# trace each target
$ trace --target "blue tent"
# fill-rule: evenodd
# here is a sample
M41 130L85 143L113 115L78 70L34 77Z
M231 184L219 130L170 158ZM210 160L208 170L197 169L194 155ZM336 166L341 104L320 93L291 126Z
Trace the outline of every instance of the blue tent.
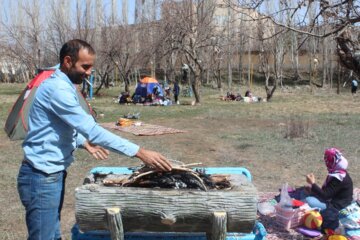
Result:
M161 86L156 79L148 77L145 77L139 82L135 90L135 95L139 95L142 97L146 98L146 96L147 96L154 93L154 89L157 88L158 94L160 96L164 96L164 92Z

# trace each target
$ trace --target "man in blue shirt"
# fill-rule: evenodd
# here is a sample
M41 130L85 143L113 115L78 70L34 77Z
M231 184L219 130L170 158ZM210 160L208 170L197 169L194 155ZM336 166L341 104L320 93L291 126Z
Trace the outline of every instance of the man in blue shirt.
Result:
M137 157L146 164L161 171L171 171L171 166L168 160L159 153L141 148L137 145L110 132L101 127L94 121L93 117L85 112L80 105L74 84L81 84L91 73L95 59L95 51L87 42L75 39L64 44L60 51L60 68L38 87L29 115L29 126L28 133L23 143L24 159L19 171L18 180L18 192L26 211L26 223L30 240L46 240L61 239L60 222L60 216L64 195L64 190L67 167L74 161L73 152L77 147L83 147L97 159L106 159L110 150L131 157Z

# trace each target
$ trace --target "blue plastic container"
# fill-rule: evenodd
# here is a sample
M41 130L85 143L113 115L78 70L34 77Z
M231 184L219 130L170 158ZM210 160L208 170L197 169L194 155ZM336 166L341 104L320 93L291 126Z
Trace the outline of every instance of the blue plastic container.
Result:
M205 233L185 233L149 232L132 232L130 233L125 233L125 240L207 240ZM248 234L244 233L228 233L226 239L227 240L265 240L266 232L264 227L260 222L256 222L253 232ZM77 225L72 228L72 240L111 240L109 231L90 231L85 233L81 233Z

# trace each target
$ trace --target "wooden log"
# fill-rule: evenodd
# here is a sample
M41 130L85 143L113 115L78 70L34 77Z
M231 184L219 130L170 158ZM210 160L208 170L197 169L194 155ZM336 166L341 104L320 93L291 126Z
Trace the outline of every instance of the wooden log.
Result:
M121 213L123 224L124 232L139 231L170 232L207 232L211 229L213 212L226 212L227 218L227 230L230 232L251 232L256 219L257 205L258 194L256 188L241 175L229 175L229 180L232 184L232 188L228 190L214 190L204 191L189 189L174 190L170 189L139 188L127 187L108 187L95 184L90 184L79 187L75 190L76 204L76 219L79 226L82 231L98 230L107 230L108 228L105 209L110 207L117 206L121 208Z
M227 229L227 216L226 212L214 212L213 215L212 231L211 235L211 239L207 239L210 240L224 240L226 239Z
M106 209L108 224L110 235L112 240L124 240L124 234L122 221L121 217L120 208L108 208Z

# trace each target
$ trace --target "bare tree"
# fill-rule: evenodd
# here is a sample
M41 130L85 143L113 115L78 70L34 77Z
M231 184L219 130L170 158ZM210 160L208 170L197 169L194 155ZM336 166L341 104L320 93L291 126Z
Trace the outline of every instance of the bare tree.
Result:
M248 70L250 75L248 79L252 78L252 71L253 67L252 60L250 57L253 51L258 53L260 62L259 68L260 72L264 74L264 84L267 101L271 99L279 83L282 85L283 71L284 57L287 51L286 41L285 40L287 36L284 28L273 24L266 18L266 14L263 16L253 10L240 7L236 7L237 11L239 12L239 16L249 23L248 24L247 29L252 29L252 31L246 31L246 37L249 38L248 50L249 60ZM274 9L273 2L267 2L266 8L270 13L273 8ZM286 21L281 15L278 20L280 22ZM280 9L285 6L281 1ZM245 17L241 16L245 14Z
M217 35L212 23L215 8L215 4L209 1L201 0L185 0L181 2L173 1L167 2L166 9L169 13L169 14L164 13L163 21L164 21L162 38L169 48L166 52L170 54L174 51L179 51L184 57L189 66L192 78L191 81L191 86L194 93L195 101L196 103L200 103L200 88L206 64L204 60L206 51L205 51L212 43L212 39Z
M304 16L297 18L297 21L293 21L291 25L282 23L277 20L277 16L283 13L286 9L272 13L265 17L269 19L275 24L309 37L322 38L333 36L337 44L337 51L341 64L349 70L353 70L355 75L360 76L360 50L358 38L358 29L357 25L360 21L360 6L357 1L345 0L346 1L338 0L327 1L319 0L313 1L303 0L299 0L295 6L286 10L292 12L290 16ZM260 10L264 8L265 1L261 0L256 0L249 3L246 1L239 0L235 3L247 8ZM326 31L320 31L318 30L324 26L326 26ZM299 42L299 49L305 41ZM234 4L234 1L229 1Z
M10 44L7 47L7 53L10 58L17 62L21 65L25 65L27 69L31 74L35 73L36 69L40 68L42 64L42 57L43 53L41 48L43 47L44 41L44 35L42 22L40 11L40 5L39 0L32 0L23 3L19 2L19 6L17 6L22 15L20 22L15 18L11 19L6 25L3 21L2 25L9 39Z
M96 32L92 30L95 28L94 24L94 17L92 9L93 8L92 3L90 0L83 1L81 0L77 0L76 3L76 21L75 25L76 33L72 36L92 43L96 42L94 40Z
M270 85L271 71L271 58L271 51L268 49L271 49L272 45L272 39L265 39L264 36L264 27L260 26L258 29L258 36L260 40L260 52L259 50L260 66L261 70L264 74L265 78L265 88L267 96L267 100L270 100L277 87L277 81L275 81L274 80L272 88Z
M210 67L213 73L216 83L218 89L222 89L222 79L221 70L223 67L223 61L225 52L223 49L223 45L220 43L221 39L219 38L214 38L214 42L211 45L212 51L212 55L210 55L210 59L211 59L210 63Z
M58 61L59 50L64 43L71 38L73 32L71 26L71 22L69 18L70 7L67 1L63 1L55 0L51 0L48 5L48 9L49 15L47 23L46 34L46 49L47 51L46 58L44 58L44 65L47 66L52 64Z

